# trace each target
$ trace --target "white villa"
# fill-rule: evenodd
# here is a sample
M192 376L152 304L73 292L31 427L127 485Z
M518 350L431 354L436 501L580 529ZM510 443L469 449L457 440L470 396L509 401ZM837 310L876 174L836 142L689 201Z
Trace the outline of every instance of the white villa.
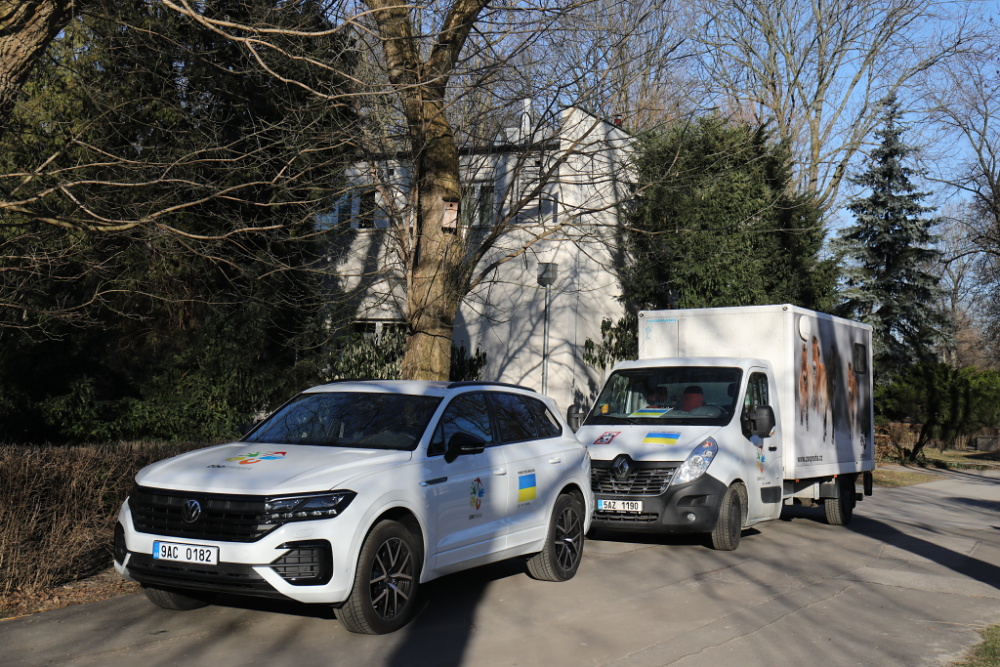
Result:
M517 383L552 395L565 414L573 408L587 409L601 387L601 372L583 362L584 342L589 338L600 340L601 319L621 317L620 290L614 269L622 260L616 256L619 210L629 193L626 160L632 136L613 123L572 108L562 111L558 129L532 132L528 109L521 124L492 145L462 152L464 195L457 212L456 233L464 234L470 244L478 243L499 223L506 230L480 263L479 272L497 264L463 302L455 325L454 344L487 354L482 380ZM374 333L401 321L403 285L399 262L393 251L391 216L406 216L408 191L407 166L397 159L357 167L350 176L354 186L339 202L330 222L358 231L335 265L346 287L362 294L358 319Z

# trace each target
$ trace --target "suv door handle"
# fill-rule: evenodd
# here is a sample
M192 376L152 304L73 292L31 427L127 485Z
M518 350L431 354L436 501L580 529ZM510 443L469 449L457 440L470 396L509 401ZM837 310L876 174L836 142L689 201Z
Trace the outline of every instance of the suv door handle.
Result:
M507 472L506 468L495 468L492 472L493 475L498 476L503 476L507 474Z
M446 482L448 478L447 476L443 477L435 478L424 481L422 481L418 484L423 487L424 487L441 483Z
M562 462L562 461L561 457L553 457L548 460L548 463L553 464L557 464Z

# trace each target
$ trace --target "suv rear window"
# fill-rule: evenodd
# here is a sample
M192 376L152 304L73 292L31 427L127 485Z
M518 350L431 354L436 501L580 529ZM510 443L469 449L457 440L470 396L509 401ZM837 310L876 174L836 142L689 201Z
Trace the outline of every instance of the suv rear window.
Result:
M501 393L490 394L494 401L500 439L505 442L515 442L561 436L561 429L557 421L549 412L543 402L527 396Z

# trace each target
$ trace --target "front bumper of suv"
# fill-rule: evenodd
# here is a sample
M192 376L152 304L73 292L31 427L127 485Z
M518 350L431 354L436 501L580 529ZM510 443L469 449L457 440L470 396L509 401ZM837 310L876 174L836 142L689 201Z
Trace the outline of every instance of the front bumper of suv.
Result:
M290 522L277 527L251 541L234 541L232 534L224 536L178 534L167 525L160 533L140 531L137 527L128 500L119 513L115 534L115 569L124 576L144 585L222 593L292 599L299 602L336 604L345 601L351 590L356 557L352 557L353 538L358 531L348 514L329 519ZM153 557L155 541L161 541L219 548L218 565L211 565L160 560Z

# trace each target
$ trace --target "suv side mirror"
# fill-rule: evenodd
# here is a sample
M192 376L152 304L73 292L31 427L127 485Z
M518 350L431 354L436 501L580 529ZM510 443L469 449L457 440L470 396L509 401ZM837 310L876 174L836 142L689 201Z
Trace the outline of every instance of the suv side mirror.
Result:
M460 455L465 455L481 453L485 450L485 441L477 436L463 432L457 432L451 436L448 442L447 450L444 457L446 462L450 463L457 459Z
M768 437L774 428L775 424L775 419L773 408L767 405L762 405L751 411L746 409L743 413L741 421L744 434L748 437L755 435L762 437Z

